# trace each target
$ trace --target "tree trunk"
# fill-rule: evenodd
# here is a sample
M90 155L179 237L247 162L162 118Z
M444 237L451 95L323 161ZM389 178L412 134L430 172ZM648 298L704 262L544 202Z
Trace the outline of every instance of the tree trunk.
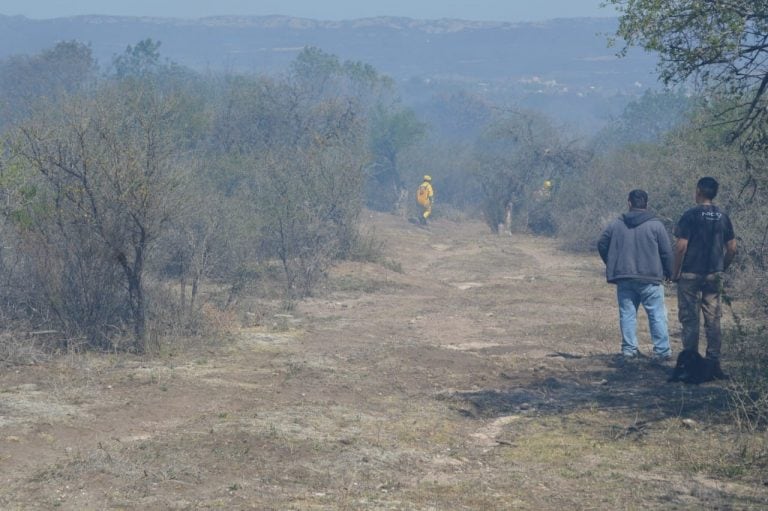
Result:
M142 280L143 272L143 258L144 250L140 243L135 249L135 256L133 267L129 263L124 253L119 253L117 258L122 267L128 281L129 299L131 310L133 317L133 327L136 347L139 352L144 352L146 348L146 302L143 290Z

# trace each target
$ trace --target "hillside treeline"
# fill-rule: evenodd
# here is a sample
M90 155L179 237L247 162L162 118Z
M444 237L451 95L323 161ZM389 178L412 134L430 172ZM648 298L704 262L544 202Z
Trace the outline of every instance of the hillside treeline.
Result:
M84 346L142 351L171 331L192 333L201 326L201 307L227 308L242 293L265 281L277 282L288 301L309 294L333 261L354 256L361 244L357 224L363 202L363 187L371 162L372 122L384 123L403 114L388 80L363 63L344 62L313 48L302 53L285 76L207 76L161 60L158 43L146 39L115 57L109 69L99 70L88 47L75 42L62 43L40 55L15 57L0 63L0 105L2 109L2 248L0 264L3 325L24 324L27 330L53 332L58 347ZM373 177L400 185L386 166ZM201 301L202 288L208 284L206 302Z
M590 250L604 225L625 209L628 190L647 189L652 208L670 227L693 202L694 185L700 176L713 175L723 184L717 201L733 217L741 250L729 283L728 296L738 300L743 318L764 318L768 301L765 267L768 220L765 204L766 154L734 144L719 116L726 102L673 92L646 93L596 135L587 137L536 112L498 104L471 92L457 91L407 103L400 99L396 84L365 63L344 61L313 47L305 49L282 76L198 73L162 59L159 43L146 39L115 56L110 64L100 68L86 45L66 41L38 55L12 57L0 62L2 249L0 256L2 319L6 328L22 325L25 331L57 332L53 348L145 349L170 334L190 335L205 329L206 309L225 310L246 294L277 289L287 302L311 294L333 262L347 258L377 258L376 244L360 227L363 207L414 214L412 192L423 174L432 174L437 194L436 217L482 216L493 233L508 230L555 236L571 249Z

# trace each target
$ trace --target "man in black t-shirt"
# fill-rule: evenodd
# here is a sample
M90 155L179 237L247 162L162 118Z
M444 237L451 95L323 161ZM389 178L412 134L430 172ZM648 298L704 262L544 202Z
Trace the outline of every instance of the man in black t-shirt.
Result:
M713 363L715 378L727 379L720 366L721 332L720 326L722 273L728 268L736 253L736 242L732 224L728 216L712 203L718 191L718 183L714 178L705 177L698 180L695 199L697 205L683 214L675 229L676 242L673 278L677 283L679 317L682 327L682 337L683 349L698 352L699 328L699 305L703 314L707 342L706 355Z

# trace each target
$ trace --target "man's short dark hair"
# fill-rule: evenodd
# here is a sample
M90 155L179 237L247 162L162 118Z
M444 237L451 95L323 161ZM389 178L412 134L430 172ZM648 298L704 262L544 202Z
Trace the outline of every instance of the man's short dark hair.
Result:
M636 189L629 192L628 200L632 209L647 209L648 195L644 190L640 189Z
M697 184L697 188L700 192L702 196L709 200L711 200L715 198L718 192L719 184L714 178L710 177L704 177L699 180Z

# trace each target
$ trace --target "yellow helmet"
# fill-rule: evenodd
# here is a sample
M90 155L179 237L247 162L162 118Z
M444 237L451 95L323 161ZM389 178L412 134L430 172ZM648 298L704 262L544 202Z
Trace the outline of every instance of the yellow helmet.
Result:
M424 175L423 178L424 181L431 181L432 179L430 175Z
M543 188L547 190L551 189L552 187L552 181L550 180L545 180L543 184Z

